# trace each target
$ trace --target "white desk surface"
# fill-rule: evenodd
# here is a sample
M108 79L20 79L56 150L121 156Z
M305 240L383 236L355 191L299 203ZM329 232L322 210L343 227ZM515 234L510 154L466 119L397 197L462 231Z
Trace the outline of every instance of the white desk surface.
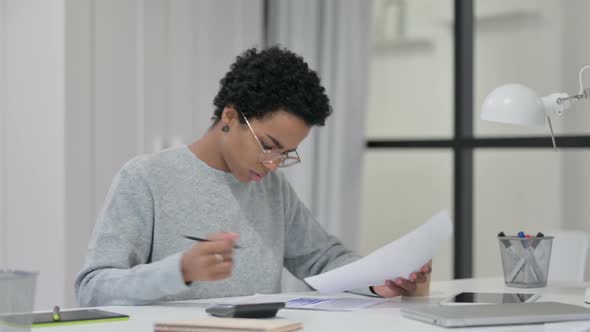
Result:
M505 288L502 278L480 278L435 282L431 286L431 296L427 298L404 299L396 298L387 303L359 311L351 312L334 312L303 310L289 310L283 309L278 312L278 316L286 318L303 323L304 331L348 331L361 332L376 331L479 331L483 330L502 331L543 331L544 327L540 325L447 329L404 318L400 314L400 307L426 303L436 303L442 299L462 291L498 292L521 292L542 293L540 301L555 301L590 307L583 302L583 295L586 287L590 287L590 283L570 283L550 284L544 288L529 289ZM186 319L207 315L204 310L211 300L195 301L179 302L150 306L119 306L99 307L102 309L130 315L130 320L122 322L113 322L33 329L38 332L75 331L153 331L154 321L170 321ZM354 296L349 293L343 296ZM309 295L313 293L301 293Z

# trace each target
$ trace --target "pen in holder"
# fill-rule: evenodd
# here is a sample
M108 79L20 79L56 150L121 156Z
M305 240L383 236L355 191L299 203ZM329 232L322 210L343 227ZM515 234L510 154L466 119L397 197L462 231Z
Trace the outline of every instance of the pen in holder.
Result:
M502 236L498 236L504 276L506 286L524 288L542 287L546 286L549 267L553 236L524 238L515 236Z

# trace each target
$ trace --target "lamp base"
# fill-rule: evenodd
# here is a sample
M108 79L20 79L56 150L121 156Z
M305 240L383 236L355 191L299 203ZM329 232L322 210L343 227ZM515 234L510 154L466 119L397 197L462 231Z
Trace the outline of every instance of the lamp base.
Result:
M584 301L586 304L590 304L590 288L587 288L584 295Z

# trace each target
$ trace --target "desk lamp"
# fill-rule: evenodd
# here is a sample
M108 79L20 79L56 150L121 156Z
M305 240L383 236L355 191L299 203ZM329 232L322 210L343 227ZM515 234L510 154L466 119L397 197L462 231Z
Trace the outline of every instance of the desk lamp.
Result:
M569 96L567 93L554 93L544 97L540 97L531 89L523 85L517 84L509 84L501 86L492 91L485 99L482 106L481 118L488 121L529 126L544 126L546 118L549 128L554 148L556 147L550 115L562 115L573 103L583 99L590 99L590 88L583 89L582 78L582 72L590 67L585 65L579 72L579 79L580 89L578 94Z
M551 122L551 115L562 115L564 111L571 107L572 103L585 99L590 99L590 88L583 89L582 75L583 71L590 68L590 66L583 66L579 73L579 79L580 91L575 95L569 95L566 93L553 93L547 96L540 97L531 89L523 85L517 84L507 84L499 87L492 91L485 99L482 106L481 114L481 118L487 121L520 125L540 127L544 125L546 118L550 130L553 146L556 150L556 145ZM590 304L590 288L587 288L584 295L584 302Z

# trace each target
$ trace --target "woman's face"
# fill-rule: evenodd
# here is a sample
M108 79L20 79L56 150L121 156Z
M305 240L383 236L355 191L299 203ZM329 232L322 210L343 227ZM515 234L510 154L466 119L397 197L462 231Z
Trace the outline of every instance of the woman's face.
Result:
M222 113L221 125L227 125L231 128L226 132L222 132L221 145L221 154L231 173L241 182L255 181L260 182L268 172L277 170L278 164L263 164L260 159L263 153L262 148L273 152L283 153L288 152L292 156L299 145L308 134L311 128L299 117L285 111L274 112L259 120L253 118L248 120L252 128L240 122L241 114L231 107L226 107ZM255 134L260 144L256 141Z

